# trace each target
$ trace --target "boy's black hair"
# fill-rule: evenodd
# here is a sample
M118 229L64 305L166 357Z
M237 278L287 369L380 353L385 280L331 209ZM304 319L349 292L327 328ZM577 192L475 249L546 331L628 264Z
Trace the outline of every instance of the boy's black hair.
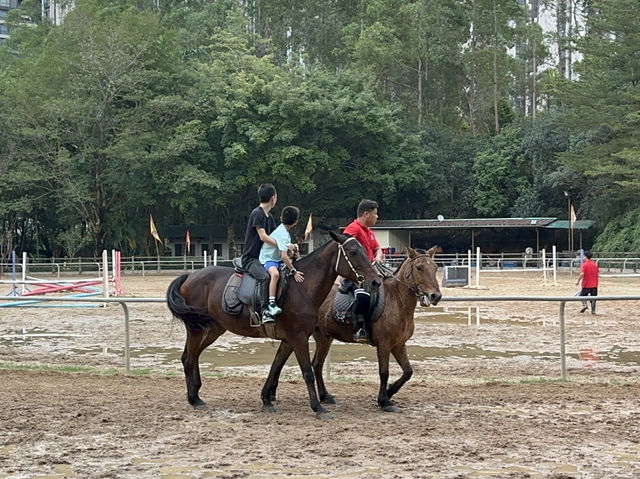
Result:
M273 184L268 183L266 184L261 184L258 189L258 196L260 203L266 203L276 194L276 190Z
M285 206L282 211L281 216L281 220L283 224L287 226L295 224L299 219L299 209L294 206Z
M584 254L584 256L588 258L588 259L592 259L592 255L591 251L585 251Z
M378 204L376 201L365 199L364 199L360 201L360 202L357 209L357 217L358 217L362 216L365 212L372 211L378 208Z

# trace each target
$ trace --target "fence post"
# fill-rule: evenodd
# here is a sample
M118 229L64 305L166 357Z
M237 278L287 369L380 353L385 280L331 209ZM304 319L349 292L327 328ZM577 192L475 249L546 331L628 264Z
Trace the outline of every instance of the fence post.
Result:
M560 305L559 313L560 329L560 344L561 366L561 377L563 381L567 380L566 357L565 331L565 308L566 302L561 300Z
M480 270L481 258L480 247L477 247L476 250L476 287L479 287L480 283Z

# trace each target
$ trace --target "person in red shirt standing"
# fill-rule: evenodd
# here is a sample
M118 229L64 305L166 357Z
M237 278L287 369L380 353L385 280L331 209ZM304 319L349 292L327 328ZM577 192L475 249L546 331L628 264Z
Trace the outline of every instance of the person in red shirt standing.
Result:
M595 262L591 260L592 254L589 250L584 253L586 259L585 260L581 267L581 272L576 283L578 286L582 281L580 296L597 296L598 292L599 276L599 268ZM596 301L591 299L591 314L596 315ZM585 303L584 307L579 311L582 313L586 312L587 307Z
M357 239L360 244L364 247L371 262L383 263L383 253L373 231L369 228L375 225L378 219L378 203L372 200L364 199L360 201L357 210L357 218L353 221L344 229L343 233L351 236ZM355 303L354 312L355 316L354 329L354 341L363 343L367 343L367 336L365 324L365 319L370 307L370 295L363 288L356 288L354 291ZM340 289L343 291L348 290L353 286L345 284L344 279Z

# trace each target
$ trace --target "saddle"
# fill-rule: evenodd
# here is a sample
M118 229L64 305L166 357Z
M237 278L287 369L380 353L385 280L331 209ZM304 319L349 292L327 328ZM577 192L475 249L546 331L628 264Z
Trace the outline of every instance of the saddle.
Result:
M339 323L344 324L353 324L355 320L355 311L356 301L353 288L346 290L340 286L333 300L331 311L333 319ZM381 315L385 305L384 286L382 283L377 293L371 294L369 309L365 317L366 322L370 324L374 323Z
M242 267L241 258L233 258L232 263L234 268L234 272L230 277L225 286L222 297L222 308L226 313L235 316L242 315L245 304L249 310L251 323L252 326L260 326L261 322L258 313L260 311L259 296L257 289L257 281ZM286 274L281 273L277 289L279 293L276 299L277 304L280 305L284 302L286 287Z

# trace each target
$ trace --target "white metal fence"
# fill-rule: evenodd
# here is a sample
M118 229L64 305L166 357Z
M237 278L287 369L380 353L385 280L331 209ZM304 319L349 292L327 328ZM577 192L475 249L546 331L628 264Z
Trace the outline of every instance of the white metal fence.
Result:
M566 344L565 307L567 302L583 301L588 298L575 296L563 297L521 296L475 296L471 297L442 297L441 302L471 302L475 303L490 302L508 302L512 301L525 302L555 302L559 304L558 316L559 332L559 351L561 376L562 380L567 380L566 355ZM133 303L164 303L167 299L158 297L152 298L101 298L97 300L93 298L73 298L38 296L33 296L29 299L41 301L91 303L118 303L123 307L125 332L124 345L125 356L124 360L126 372L130 371L130 316L128 304ZM640 301L640 296L634 295L632 296L589 296L587 301ZM9 296L0 296L0 302L9 301L20 301L24 298Z

